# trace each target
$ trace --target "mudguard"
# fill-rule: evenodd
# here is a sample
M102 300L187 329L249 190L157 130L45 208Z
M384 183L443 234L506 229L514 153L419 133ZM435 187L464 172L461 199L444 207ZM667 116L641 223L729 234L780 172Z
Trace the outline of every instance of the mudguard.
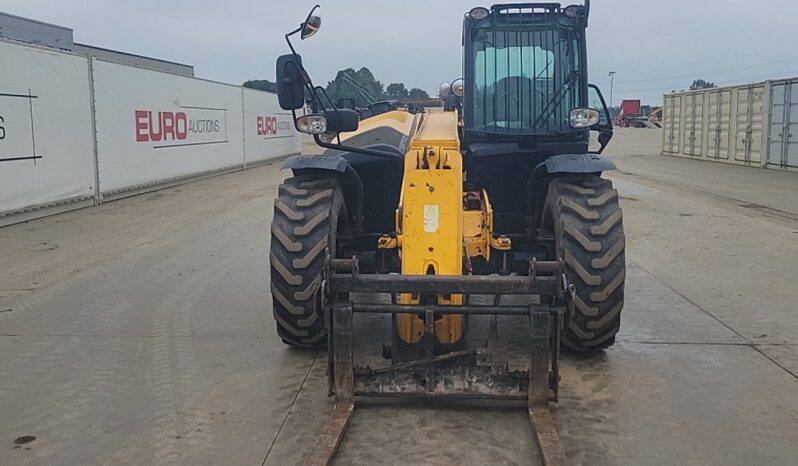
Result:
M545 171L550 174L555 173L598 173L606 171L617 170L616 165L607 157L597 154L560 154L548 158L539 164L535 169L536 175L540 169L545 167Z
M347 159L337 154L333 155L325 155L297 155L289 157L283 164L282 169L302 170L303 169L316 169L336 171L342 173L346 173L348 163Z
M329 150L322 154L312 155L298 155L290 157L283 163L282 169L291 169L295 177L307 172L313 172L314 176L340 178L344 183L344 194L347 211L354 213L354 224L357 234L362 233L364 227L363 220L364 209L371 209L367 212L370 218L375 218L375 212L389 212L387 222L392 224L393 214L398 197L401 180L401 158L394 160L354 153ZM399 152L395 147L385 144L377 144L369 147L378 150ZM383 205L372 205L382 200L391 206L387 208ZM370 201L364 199L364 190L370 194ZM384 228L379 231L391 231L391 226ZM365 179L361 178L361 174L365 175ZM396 192L392 191L394 184Z

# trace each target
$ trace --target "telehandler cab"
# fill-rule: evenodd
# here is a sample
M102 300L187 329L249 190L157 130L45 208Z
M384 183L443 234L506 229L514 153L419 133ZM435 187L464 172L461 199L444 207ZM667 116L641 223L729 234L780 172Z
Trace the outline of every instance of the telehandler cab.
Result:
M289 38L298 32L303 40L315 34L321 26L318 4L299 27L285 36L292 53L277 58L278 99L282 108L293 112L297 130L312 135L324 154L293 156L283 165L294 173L280 185L275 207L270 255L273 310L279 335L287 345L328 348L329 393L335 396L335 410L315 449L305 458L309 464L329 463L349 421L356 396L444 396L528 400L531 419L542 460L548 465L566 462L547 405L558 398L560 346L580 353L610 347L619 329L624 296L625 242L617 190L600 174L616 166L600 154L613 136L609 113L599 90L587 81L586 33L590 4L562 6L556 3L501 4L470 9L463 19L463 77L441 87L442 97L457 104L416 114L391 110L360 121L356 111L336 108L323 88L314 86ZM489 348L468 348L469 316L488 315L494 331L497 315L520 315L529 317L529 369L520 372L487 363L483 355ZM392 364L380 369L353 366L353 313L387 313L392 319L391 343L383 351ZM529 305L504 305L501 296L529 295ZM589 152L590 131L597 131L598 151ZM493 295L492 305L474 303L477 295ZM296 116L308 98L315 113ZM382 305L359 297L377 294L387 299Z

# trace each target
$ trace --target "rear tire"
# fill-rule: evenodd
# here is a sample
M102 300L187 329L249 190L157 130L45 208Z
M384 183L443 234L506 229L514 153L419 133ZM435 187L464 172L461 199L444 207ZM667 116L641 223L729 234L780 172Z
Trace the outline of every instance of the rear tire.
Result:
M337 179L305 177L300 176L285 180L279 187L271 229L270 266L273 309L278 334L286 344L299 347L317 348L326 345L327 331L319 293L324 273L325 259L329 251L336 252L336 235L340 225L346 218L341 186Z
M621 312L624 301L625 261L625 236L623 230L622 212L619 206L617 190L613 189L612 181L589 175L557 178L550 183L546 203L547 218L551 221L556 243L557 256L564 260L567 279L577 288L574 303L575 310L568 320L568 325L562 339L563 345L569 349L581 352L603 349L612 345L620 328Z

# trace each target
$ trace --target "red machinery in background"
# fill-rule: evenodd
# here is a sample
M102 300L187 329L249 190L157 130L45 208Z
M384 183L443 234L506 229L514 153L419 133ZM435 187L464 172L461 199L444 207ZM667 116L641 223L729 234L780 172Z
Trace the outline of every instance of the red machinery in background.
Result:
M619 127L635 127L636 123L640 116L641 102L640 100L622 100L620 104L618 117L616 122Z

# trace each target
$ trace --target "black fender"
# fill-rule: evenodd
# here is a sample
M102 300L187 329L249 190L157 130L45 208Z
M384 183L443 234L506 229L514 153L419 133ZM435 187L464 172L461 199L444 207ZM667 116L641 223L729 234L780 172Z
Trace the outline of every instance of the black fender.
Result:
M617 170L616 166L608 157L592 153L586 154L560 154L549 157L535 167L533 174L533 178L538 178L550 174L575 174L598 173L608 171Z
M354 165L362 164L364 161L375 158L367 155L335 150L328 150L323 153L316 155L297 155L289 157L283 164L281 169L292 169L297 176L299 170L327 170L340 173L347 173L353 170ZM370 149L395 152L401 158L402 153L396 148L387 144L376 144L364 147ZM402 165L401 159L397 157L399 167Z
M533 211L534 215L530 216L528 225L529 231L535 231L541 219L549 182L554 176L572 174L599 174L606 171L618 170L616 166L608 157L593 153L560 154L549 157L535 166L531 177L527 183L527 197L526 202L527 208Z
M321 177L329 176L339 178L344 186L344 194L347 210L351 216L356 235L360 235L368 225L364 225L364 210L369 207L372 202L382 194L382 178L388 174L381 168L393 167L399 177L400 183L403 163L401 157L394 160L349 152L333 150L327 150L323 154L313 155L298 155L290 157L283 163L282 169L292 169L294 176L309 174ZM387 144L376 144L365 147L386 151L392 151L401 154L398 149ZM382 172L383 176L374 179L368 180L365 187L361 176L361 172L370 177L374 177L376 167L377 173ZM364 190L369 189L369 203L364 197ZM396 202L391 200L391 209L395 208ZM394 228L391 221L391 228L384 231L390 231ZM396 194L398 202L398 190Z
M339 153L326 153L317 155L297 155L289 157L283 164L281 169L291 169L295 177L305 173L312 173L317 176L326 177L326 176L340 178L344 185L344 196L347 212L351 215L356 235L361 234L363 229L362 221L363 215L363 184L357 172L350 164L348 160Z
M312 169L317 170L327 170L342 173L346 173L349 164L347 159L337 154L333 155L319 154L321 155L297 155L289 157L282 165L282 169L292 169L296 175L298 170Z

